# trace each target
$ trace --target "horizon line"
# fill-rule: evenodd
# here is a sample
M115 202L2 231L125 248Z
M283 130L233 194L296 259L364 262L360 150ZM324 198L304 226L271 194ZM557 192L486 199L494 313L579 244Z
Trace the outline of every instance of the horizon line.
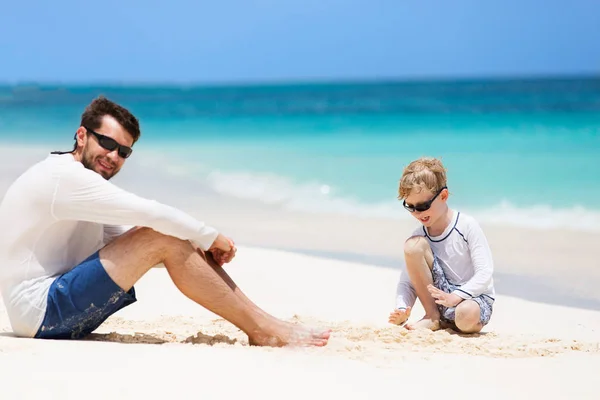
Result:
M392 84L399 83L445 83L493 81L526 81L600 79L600 72L596 73L574 73L552 74L505 74L487 75L435 76L389 77L335 78L291 78L244 80L185 81L150 80L146 81L125 80L121 81L109 80L62 81L58 80L34 80L0 81L0 87L37 86L86 87L211 87L233 87L273 86L298 85L383 84L388 83Z

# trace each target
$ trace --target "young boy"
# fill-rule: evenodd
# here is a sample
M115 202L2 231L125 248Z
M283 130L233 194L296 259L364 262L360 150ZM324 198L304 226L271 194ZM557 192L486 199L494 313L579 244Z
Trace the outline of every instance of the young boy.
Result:
M421 224L405 242L404 249L406 272L402 273L397 289L396 308L390 315L388 322L401 325L409 319L412 307L418 297L425 311L425 316L417 323L405 325L409 329L425 328L435 330L447 325L464 333L477 333L489 322L492 312L495 294L493 282L493 259L487 240L477 221L471 217L448 207L447 202L449 195L445 168L439 160L434 158L421 158L410 163L404 170L400 181L398 198L403 201L404 206Z

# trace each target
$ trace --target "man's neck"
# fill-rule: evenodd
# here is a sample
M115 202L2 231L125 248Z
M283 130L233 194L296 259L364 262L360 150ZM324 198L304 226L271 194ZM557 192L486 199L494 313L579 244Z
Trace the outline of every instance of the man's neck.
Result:
M453 214L453 210L447 207L446 212L441 216L439 220L434 223L431 227L427 228L428 234L431 236L438 236L442 234L450 224L452 220Z

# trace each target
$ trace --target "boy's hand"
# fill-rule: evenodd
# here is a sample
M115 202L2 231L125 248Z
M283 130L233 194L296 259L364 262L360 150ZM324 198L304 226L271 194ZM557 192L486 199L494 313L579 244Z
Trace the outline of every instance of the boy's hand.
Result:
M435 300L436 303L446 307L454 307L464 300L455 294L449 293L444 292L434 286L431 284L427 287L431 295Z
M400 325L407 321L409 319L411 311L411 307L410 306L405 309L397 309L392 312L389 317L389 322L396 325Z

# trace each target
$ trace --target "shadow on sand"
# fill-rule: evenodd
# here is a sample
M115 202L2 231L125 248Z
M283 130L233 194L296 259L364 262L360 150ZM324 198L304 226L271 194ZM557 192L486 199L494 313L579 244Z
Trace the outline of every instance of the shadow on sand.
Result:
M212 335L207 335L199 331L195 336L190 336L183 340L178 340L173 334L148 334L144 333L124 334L113 332L105 334L93 333L86 337L84 340L123 343L146 344L184 343L199 344L203 344L212 346L216 344L224 344L233 345L237 343L237 339L233 339L225 335L220 334Z

